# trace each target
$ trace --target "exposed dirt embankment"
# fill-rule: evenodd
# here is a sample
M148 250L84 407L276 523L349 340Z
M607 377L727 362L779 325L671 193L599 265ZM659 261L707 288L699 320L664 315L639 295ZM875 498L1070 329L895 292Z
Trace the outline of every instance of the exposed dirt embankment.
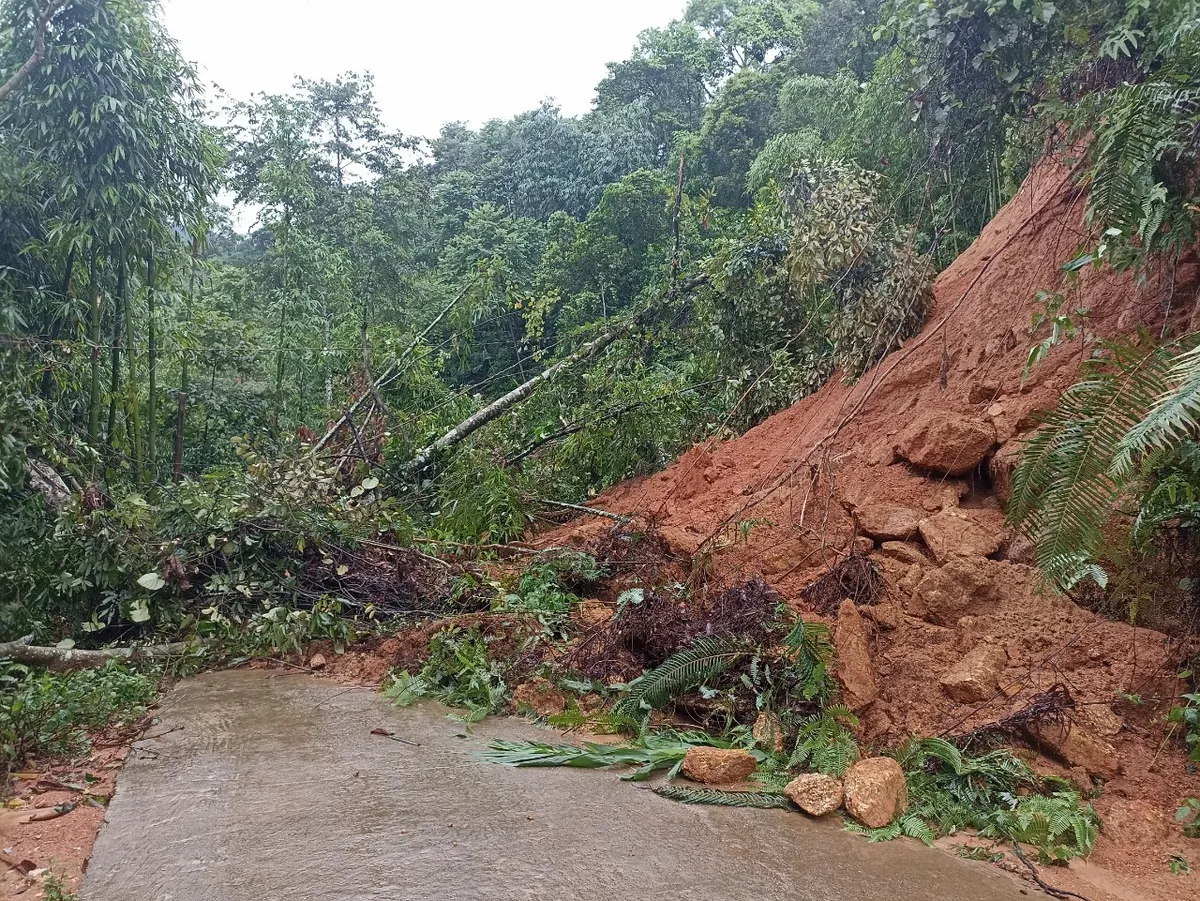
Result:
M1005 528L1002 508L1020 441L1075 379L1081 358L1095 349L1093 338L1188 325L1197 304L1200 275L1195 259L1151 273L1144 283L1108 270L1086 270L1076 284L1065 284L1060 267L1084 241L1083 197L1069 168L1051 160L1040 165L974 244L937 279L933 314L924 330L853 385L834 381L735 440L695 447L661 474L620 484L596 499L595 507L653 522L674 553L706 570L708 587L724 587L760 576L800 609L833 618L837 603L817 609L802 592L854 549L869 554L887 579L886 598L861 608L869 634L869 660L847 661L867 743L894 743L909 734L957 734L1018 713L1055 686L1064 686L1076 706L1060 726L1025 731L1023 739L1047 753L1037 766L1067 774L1085 789L1104 784L1095 804L1106 826L1094 860L1116 869L1085 893L1094 898L1185 897L1197 891L1197 877L1168 877L1166 854L1177 849L1199 864L1200 852L1170 821L1181 797L1200 794L1200 781L1167 735L1161 719L1182 686L1174 676L1180 642L1152 630L1112 622L1040 589L1027 544ZM1084 335L1058 348L1021 384L1039 290L1064 293L1068 308L1087 307ZM540 536L539 544L592 544L613 526L611 521L588 518ZM1121 692L1153 700L1131 704Z

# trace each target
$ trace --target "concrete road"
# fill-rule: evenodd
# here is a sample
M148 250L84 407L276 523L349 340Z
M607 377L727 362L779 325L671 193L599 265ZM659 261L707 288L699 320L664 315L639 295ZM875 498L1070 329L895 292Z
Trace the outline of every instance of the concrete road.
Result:
M350 689L316 678L258 670L214 673L186 681L164 699L161 725L129 756L93 855L82 893L83 901L240 901L366 899L597 901L667 899L782 901L1017 901L1018 886L985 867L904 841L873 845L840 829L837 817L817 823L796 812L684 806L658 797L605 771L509 768L479 760L477 752L489 738L554 738L524 721L495 718L468 735L435 704L396 710L374 691ZM380 726L417 746L370 734Z

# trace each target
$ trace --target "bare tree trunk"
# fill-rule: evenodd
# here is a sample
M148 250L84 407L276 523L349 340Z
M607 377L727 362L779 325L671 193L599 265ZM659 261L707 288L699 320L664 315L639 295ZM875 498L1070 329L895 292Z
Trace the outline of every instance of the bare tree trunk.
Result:
M34 41L34 49L31 55L17 72L12 75L0 88L0 102L4 101L17 88L41 65L45 55L45 39L50 19L64 4L67 0L51 0L35 21Z
M28 644L29 637L15 641L0 644L0 658L27 665L44 666L48 669L58 671L88 668L102 665L113 659L134 661L182 656L192 646L184 642L138 647L127 647L89 650L36 646Z
M111 364L110 377L109 404L107 424L106 442L110 451L114 448L117 422L117 410L120 400L121 378L120 358L124 317L123 305L126 301L124 286L122 280L123 276L119 276L112 316L110 359Z
M91 306L90 340L91 344L91 364L89 402L89 423L88 432L89 442L94 448L99 442L100 379L101 335L101 295L97 283L97 274L98 262L96 253L93 249L89 266L88 289Z
M139 393L133 312L128 289L128 262L123 251L119 263L118 292L121 296L121 305L124 311L125 327L125 346L128 369L128 379L126 389L126 413L127 427L130 449L135 475L139 482L143 480L143 449Z
M182 480L182 462L186 422L186 410L190 386L189 377L190 349L185 341L182 351L179 402L175 438L175 448L173 472L173 480L177 484ZM196 265L200 247L200 239L193 238L189 272L189 281L186 299L186 309L185 322L190 326L192 319L192 312L196 275Z
M149 475L152 482L157 481L156 459L157 417L156 378L157 348L157 338L155 316L155 276L153 250L151 249L147 256L148 358L147 356L148 379L147 428L146 459Z

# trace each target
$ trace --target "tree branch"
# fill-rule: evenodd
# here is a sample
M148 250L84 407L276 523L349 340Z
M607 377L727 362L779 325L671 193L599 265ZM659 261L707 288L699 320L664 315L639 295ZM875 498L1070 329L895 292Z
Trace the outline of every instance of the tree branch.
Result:
M51 0L36 20L34 34L34 49L32 54L17 72L12 75L0 88L0 102L6 100L10 94L26 81L31 74L39 67L45 56L45 39L50 19L68 0Z

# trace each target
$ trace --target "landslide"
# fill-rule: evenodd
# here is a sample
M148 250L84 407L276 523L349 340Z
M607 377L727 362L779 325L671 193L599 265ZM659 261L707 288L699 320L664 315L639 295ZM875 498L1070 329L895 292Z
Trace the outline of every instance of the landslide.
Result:
M812 592L811 586L851 554L867 554L884 578L884 590L861 608L871 626L870 660L877 696L862 707L864 742L892 747L910 735L956 735L1020 712L1051 689L1064 686L1075 705L1037 735L1020 736L1039 767L1101 792L1094 803L1106 825L1094 858L1112 870L1088 897L1180 897L1192 889L1166 875L1165 854L1175 851L1198 857L1171 818L1182 797L1200 795L1200 781L1162 719L1184 685L1176 678L1183 639L1104 618L1042 588L1026 542L1004 527L1003 506L1019 445L1075 378L1096 337L1195 328L1200 270L1194 253L1176 265L1163 265L1143 278L1090 267L1071 283L1060 268L1088 238L1078 172L1059 158L1047 157L977 239L936 281L933 310L924 330L851 385L838 378L736 439L695 446L664 472L622 483L594 499L594 507L634 518L635 528L655 532L697 587L694 603L704 604L716 591L760 577L806 615L834 621L841 589ZM1040 291L1063 293L1067 309L1088 309L1080 337L1059 346L1022 381ZM595 547L612 542L613 521L588 516L538 536L537 544ZM624 569L614 586L655 577Z

